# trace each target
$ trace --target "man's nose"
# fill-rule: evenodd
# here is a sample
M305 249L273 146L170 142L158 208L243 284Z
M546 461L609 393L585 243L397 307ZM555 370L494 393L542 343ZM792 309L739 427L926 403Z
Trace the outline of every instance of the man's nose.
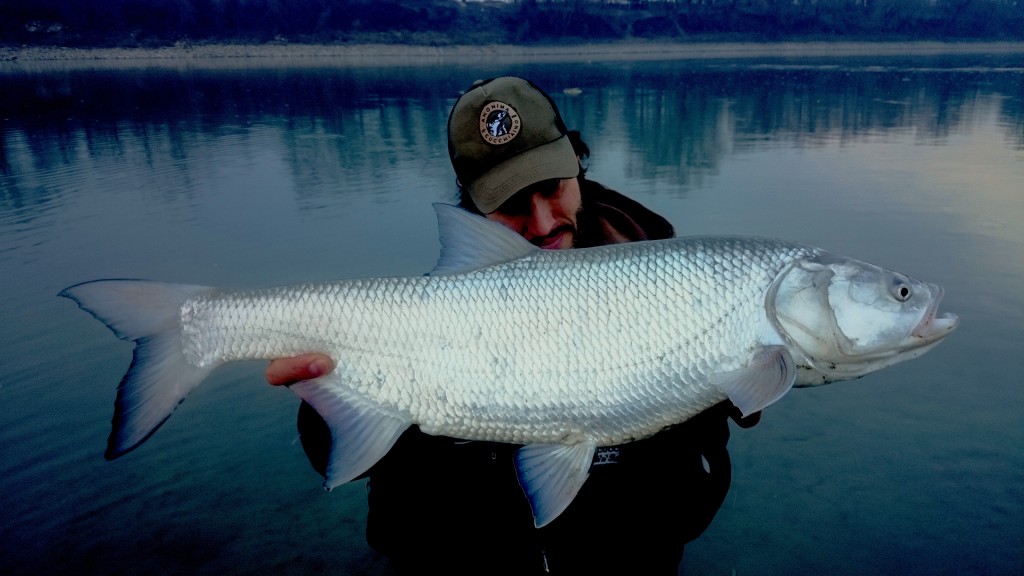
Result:
M535 237L542 237L548 235L555 228L556 220L551 205L550 201L539 192L531 195L531 209L530 214L527 220L527 228L528 236Z

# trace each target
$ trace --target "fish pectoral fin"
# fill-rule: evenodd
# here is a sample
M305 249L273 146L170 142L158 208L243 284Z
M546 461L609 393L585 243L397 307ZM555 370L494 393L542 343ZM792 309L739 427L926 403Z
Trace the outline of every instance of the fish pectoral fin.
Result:
M735 406L746 416L764 409L778 400L792 388L796 375L795 364L789 351L784 346L767 346L755 351L746 366L737 370L716 374L711 377L712 383L724 391Z
M551 522L565 510L575 497L588 477L596 446L591 440L571 445L527 445L517 451L515 461L519 482L531 506L536 527L540 528Z
M388 412L333 382L334 375L327 375L322 377L293 384L289 388L313 407L326 423L331 433L331 443L325 477L324 487L328 490L354 479L368 470L389 451L404 431L411 426L411 421Z

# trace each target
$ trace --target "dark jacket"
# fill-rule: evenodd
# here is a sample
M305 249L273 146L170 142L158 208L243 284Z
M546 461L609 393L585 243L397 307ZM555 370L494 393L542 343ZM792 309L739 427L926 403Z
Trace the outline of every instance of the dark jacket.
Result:
M647 439L612 448L599 449L588 479L568 509L545 528L535 529L529 506L517 480L512 457L518 445L465 441L423 434L415 427L405 432L388 454L369 471L369 507L367 539L371 546L391 559L398 573L489 574L594 573L677 574L685 543L701 535L717 511L730 485L731 467L727 451L729 403L723 403L690 420ZM579 217L578 247L672 237L675 231L666 220L637 203L598 184L581 179L584 210ZM301 438L313 465L323 473L329 439L324 422L305 404L298 415Z

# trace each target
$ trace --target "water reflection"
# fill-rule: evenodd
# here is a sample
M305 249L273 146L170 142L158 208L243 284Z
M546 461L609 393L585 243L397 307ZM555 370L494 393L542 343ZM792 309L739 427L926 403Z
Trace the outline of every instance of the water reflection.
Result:
M438 70L408 69L385 75L366 70L308 68L219 71L202 70L72 71L62 74L6 72L0 107L6 113L0 135L0 172L5 206L31 214L27 207L49 201L47 174L80 164L107 165L118 163L147 176L141 189L158 196L192 191L193 175L227 138L235 136L242 147L273 147L289 165L301 201L316 206L316 195L337 193L336 183L367 190L387 189L378 185L397 164L420 158L426 163L444 157L443 138L449 106L473 72L438 76ZM940 144L958 131L969 130L974 118L994 109L1009 145L1024 149L1024 110L1019 69L910 69L894 73L869 66L782 67L682 67L665 64L634 71L626 67L579 67L568 75L532 74L542 86L582 88L581 95L554 94L571 126L586 128L587 139L624 144L631 179L670 176L684 186L717 169L723 155L770 143L799 147L852 142L909 133L919 142Z

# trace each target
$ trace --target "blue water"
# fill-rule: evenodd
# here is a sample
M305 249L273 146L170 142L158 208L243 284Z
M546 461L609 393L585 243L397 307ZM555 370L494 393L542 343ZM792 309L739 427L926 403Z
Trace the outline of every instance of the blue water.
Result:
M197 67L189 65L31 66L5 63L0 72L0 312L0 574L106 574L388 574L387 562L365 545L365 486L358 482L325 494L296 441L294 396L262 383L262 362L234 365L217 371L143 447L111 463L102 459L117 385L132 349L56 293L70 284L101 277L139 277L219 285L252 286L374 275L419 274L431 268L438 249L431 202L453 201L454 181L444 143L445 121L458 92L478 78L507 73L526 75L548 89L593 150L589 176L638 199L669 218L681 234L739 233L794 239L875 263L946 287L943 309L959 314L963 325L928 356L852 382L795 391L767 411L761 425L733 432L734 483L728 499L707 533L686 548L685 574L1021 574L1024 570L1024 397L1018 361L1024 342L1024 57L1004 55L960 57L584 63L346 67L323 61Z

